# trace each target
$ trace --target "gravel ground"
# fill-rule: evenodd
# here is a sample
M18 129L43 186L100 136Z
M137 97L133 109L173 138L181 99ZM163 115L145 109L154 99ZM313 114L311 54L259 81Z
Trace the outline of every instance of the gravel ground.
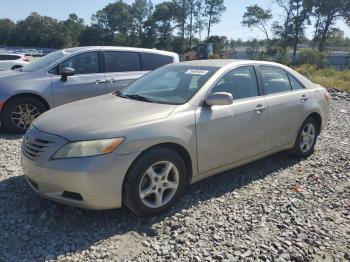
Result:
M305 160L295 159L283 152L216 176L189 187L178 205L161 217L148 219L137 218L126 209L107 211L89 211L57 204L40 198L27 186L20 165L20 149L21 137L0 133L0 261L42 261L46 260L77 261L119 261L123 260L150 261L178 260L185 261L234 261L238 260L251 261L343 261L350 260L350 96L334 91L334 100L331 107L331 118L328 129L323 132L317 144L315 154Z

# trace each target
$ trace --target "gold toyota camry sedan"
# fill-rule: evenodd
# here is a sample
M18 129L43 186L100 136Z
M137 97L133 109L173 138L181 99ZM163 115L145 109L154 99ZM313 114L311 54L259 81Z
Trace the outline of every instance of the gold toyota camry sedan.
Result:
M24 137L22 148L22 166L30 187L43 197L63 203L89 209L105 209L120 208L123 204L139 216L153 216L165 211L176 202L187 185L208 177L283 150L288 150L300 157L306 157L312 154L319 133L327 125L330 97L324 88L315 84L286 66L268 62L228 60L205 60L172 64L160 68L135 81L122 91L72 103L50 110L36 119Z

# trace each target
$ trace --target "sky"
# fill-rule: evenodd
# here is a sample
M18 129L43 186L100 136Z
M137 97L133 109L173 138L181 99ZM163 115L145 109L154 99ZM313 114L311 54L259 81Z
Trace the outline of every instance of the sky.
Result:
M75 13L84 19L86 23L90 23L91 15L95 13L97 10L101 9L109 3L114 2L113 0L36 0L1 0L0 18L9 18L15 21L21 20L28 16L32 12L37 12L42 15L47 15L62 20L66 19L70 13ZM281 9L275 4L273 0L225 0L226 11L223 15L220 24L214 26L212 30L212 34L219 35L225 35L229 38L248 40L254 38L264 38L264 35L256 29L252 30L242 26L241 23L242 17L246 7L252 4L257 4L266 9L271 9L274 16L274 20L281 20ZM350 27L342 22L338 22L336 25L344 31L346 36L350 37ZM309 38L313 37L311 27L307 32ZM161 2L164 0L153 0L154 5ZM123 0L130 4L134 0Z

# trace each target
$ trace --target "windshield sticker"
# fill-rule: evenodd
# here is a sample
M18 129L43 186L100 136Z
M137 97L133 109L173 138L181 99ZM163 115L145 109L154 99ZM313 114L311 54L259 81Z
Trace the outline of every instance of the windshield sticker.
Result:
M186 71L185 74L196 75L205 75L210 71L204 70L190 69Z

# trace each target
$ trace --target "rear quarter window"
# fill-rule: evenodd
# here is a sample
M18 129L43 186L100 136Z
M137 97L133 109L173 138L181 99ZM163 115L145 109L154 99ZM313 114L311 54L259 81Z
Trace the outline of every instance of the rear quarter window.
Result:
M144 71L149 71L154 70L164 65L168 64L173 63L174 59L173 57L164 55L148 53L141 53L141 56L143 68Z

